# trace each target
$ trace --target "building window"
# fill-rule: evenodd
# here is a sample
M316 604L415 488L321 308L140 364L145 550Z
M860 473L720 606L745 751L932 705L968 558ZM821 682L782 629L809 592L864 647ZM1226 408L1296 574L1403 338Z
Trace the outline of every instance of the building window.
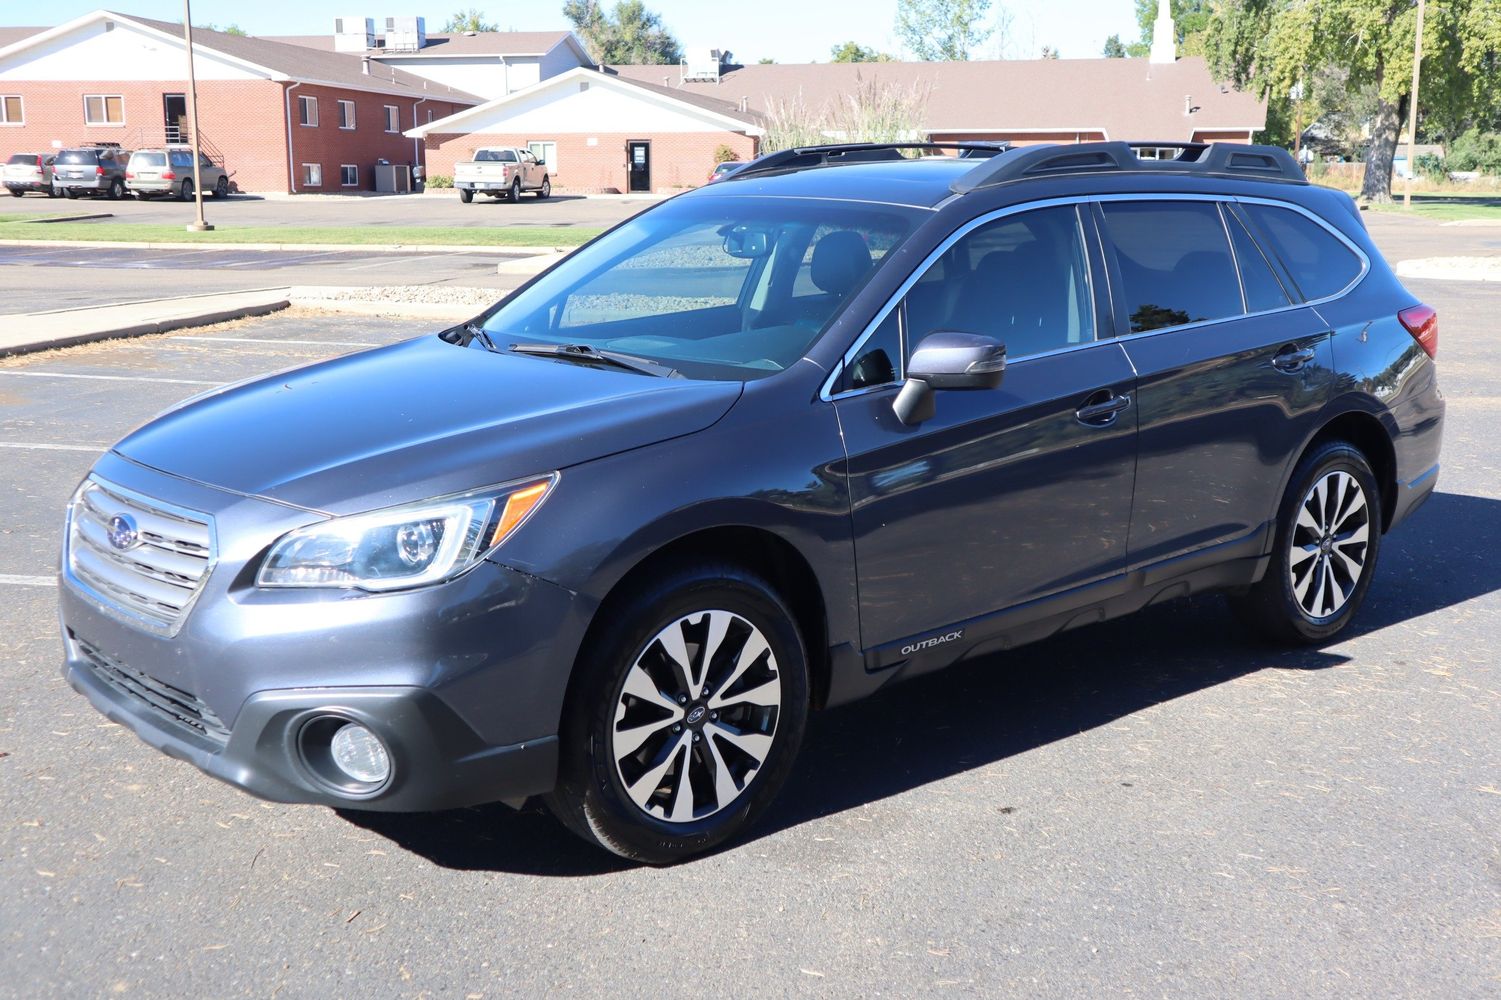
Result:
M19 125L24 124L23 102L21 97L17 95L2 95L0 99L0 124L9 125Z
M359 173L357 165L347 164L341 165L341 187L355 187L359 186Z
M123 97L116 95L85 95L84 100L85 121L87 125L124 125Z
M304 163L301 165L302 177L302 185L305 187L321 187L322 180L321 175L321 164Z
M558 169L557 164L557 143L552 141L530 141L527 145L530 152L545 166L547 173L556 174Z
M339 128L345 130L352 130L356 128L355 107L354 101L344 100L338 100L339 118Z
M400 129L399 111L398 106L384 105L386 123L385 130L388 133L398 133Z
M302 126L317 127L319 123L317 98L309 96L298 96L299 121Z

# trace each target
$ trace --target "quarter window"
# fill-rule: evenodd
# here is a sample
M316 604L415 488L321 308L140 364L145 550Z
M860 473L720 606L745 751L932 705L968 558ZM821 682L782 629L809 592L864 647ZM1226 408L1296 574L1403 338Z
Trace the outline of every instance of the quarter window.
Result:
M1240 285L1218 204L1210 202L1106 202L1102 206L1121 272L1130 329L1133 333L1243 315L1244 309Z
M23 101L19 95L2 95L0 99L0 124L13 125L24 124Z
M901 308L894 308L873 334L863 344L842 377L838 390L845 391L886 384L894 381L899 377L898 360L903 356L900 332Z
M315 127L319 124L317 98L309 96L298 96L299 122L302 126Z
M124 123L123 97L112 95L85 95L84 100L85 122L89 125L115 125Z
M1258 204L1244 204L1244 209L1265 237L1271 249L1281 260L1305 298L1311 300L1323 298L1342 292L1360 273L1363 265L1359 257L1345 244L1320 225L1293 210Z
M942 269L938 280L919 279L905 297L908 356L925 335L937 330L952 330L989 335L1005 344L1009 358L1020 358L1096 339L1086 254L1077 208L1067 205L1009 215L980 226L954 244L933 267Z
M1279 308L1289 305L1290 299L1262 253L1233 213L1227 213L1227 224L1240 273L1248 312L1256 312Z

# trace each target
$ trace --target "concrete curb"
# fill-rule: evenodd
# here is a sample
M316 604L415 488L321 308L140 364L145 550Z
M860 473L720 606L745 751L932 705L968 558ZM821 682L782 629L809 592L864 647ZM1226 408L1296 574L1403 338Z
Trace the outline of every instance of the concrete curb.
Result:
M1501 282L1501 256L1473 257L1439 257L1402 260L1395 265L1395 272L1400 277L1407 278L1491 282Z
M8 240L0 240L0 246L95 249L110 249L192 250L215 249L261 251L332 252L361 252L375 254L454 253L527 257L536 255L571 251L577 247L488 245L480 246L448 245L405 245L237 243L141 242L48 240Z
M33 313L0 316L0 358L99 341L147 335L272 313L287 308L290 303L288 287L227 293L217 293Z

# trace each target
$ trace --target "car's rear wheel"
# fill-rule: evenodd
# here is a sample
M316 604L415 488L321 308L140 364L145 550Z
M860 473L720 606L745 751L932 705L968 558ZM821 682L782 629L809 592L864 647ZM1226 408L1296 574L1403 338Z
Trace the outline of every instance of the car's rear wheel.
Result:
M467 204L472 202L473 198L473 191L466 189L459 189L459 195L461 202Z
M23 197L24 193L22 190L14 188L9 189L11 195L18 198Z
M194 199L194 186L192 180L184 179L181 183L179 194L180 201L189 201Z
M549 198L551 193L551 185L550 178L544 176L543 182L537 192L537 198L540 200Z
M514 203L519 202L522 189L520 178L516 178L512 183L508 193L509 200Z
M72 188L64 188L64 196L70 200L75 199L79 196L77 190Z
M573 832L625 858L652 864L672 863L713 848L743 830L769 804L785 780L801 740L808 712L807 658L793 617L775 590L757 575L732 566L681 566L631 597L625 606L610 610L605 629L586 648L563 730L563 758L558 788L547 797L550 808Z
M222 199L228 196L229 188L227 177L221 176L216 182L213 191L213 196L217 199Z
M1324 443L1302 459L1294 473L1280 510L1272 559L1263 579L1246 593L1231 599L1238 616L1255 630L1276 641L1298 644L1316 644L1328 641L1348 626L1364 599L1374 572L1382 534L1381 499L1377 482L1365 455L1343 440Z
M108 200L120 200L125 194L124 182L117 178L110 182L107 193Z

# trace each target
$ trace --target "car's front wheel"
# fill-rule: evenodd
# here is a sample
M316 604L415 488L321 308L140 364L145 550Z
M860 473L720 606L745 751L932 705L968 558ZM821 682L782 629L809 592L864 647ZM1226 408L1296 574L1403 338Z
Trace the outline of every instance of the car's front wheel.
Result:
M806 725L809 697L807 657L796 623L777 592L759 576L731 565L678 567L610 612L607 623L586 649L562 736L564 743L559 786L547 799L553 812L577 834L625 858L652 864L671 863L711 849L744 830L770 802L786 779Z
M1272 640L1297 644L1318 644L1333 638L1349 624L1369 589L1381 541L1382 509L1379 488L1367 458L1357 449L1344 441L1328 441L1303 458L1294 473L1280 511L1272 559L1263 579L1246 593L1232 599L1232 605L1242 621Z
M536 196L540 200L549 198L551 193L551 183L549 177L544 176L542 183L537 192Z
M227 197L229 193L229 185L227 177L221 176L216 182L213 191L213 196L217 199L223 199Z

